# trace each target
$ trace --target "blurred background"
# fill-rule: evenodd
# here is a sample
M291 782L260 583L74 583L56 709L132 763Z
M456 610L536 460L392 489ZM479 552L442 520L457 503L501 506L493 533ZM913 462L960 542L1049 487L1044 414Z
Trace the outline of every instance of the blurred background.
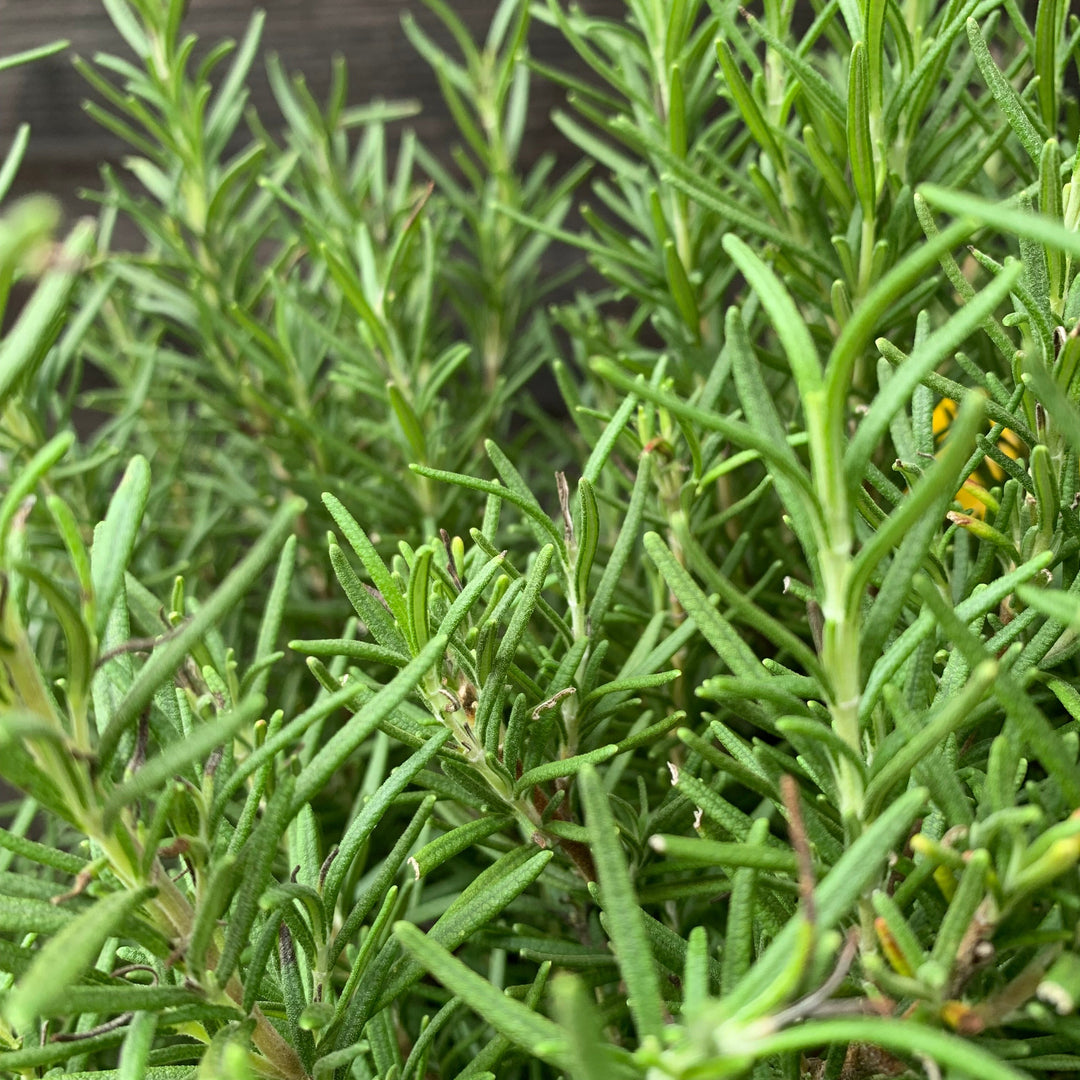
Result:
M257 6L268 13L262 52L277 52L289 72L302 72L317 99L324 97L329 83L331 57L337 52L347 60L352 105L375 99L419 99L423 112L408 122L427 145L446 157L455 133L431 70L412 48L401 28L401 16L408 10L434 40L452 49L448 33L420 0L262 0L191 0L186 25L205 47L227 37L239 40ZM9 54L62 38L71 42L71 51L0 74L0 152L6 147L19 123L28 122L32 129L29 151L11 196L31 191L50 192L61 200L69 217L96 210L77 199L79 188L97 188L100 163L117 161L126 152L121 142L85 115L81 106L91 90L71 65L72 54L90 58L101 50L127 59L131 54L109 20L102 0L0 0L0 54ZM570 152L547 118L562 99L562 90L535 77L522 164L529 166L543 151ZM530 31L530 52L539 61L582 73L575 57L556 32L534 19ZM482 42L498 0L450 0L450 6ZM251 81L251 102L270 131L278 125L278 112L261 65L256 64ZM624 0L580 0L579 6L590 13L614 16L625 10Z

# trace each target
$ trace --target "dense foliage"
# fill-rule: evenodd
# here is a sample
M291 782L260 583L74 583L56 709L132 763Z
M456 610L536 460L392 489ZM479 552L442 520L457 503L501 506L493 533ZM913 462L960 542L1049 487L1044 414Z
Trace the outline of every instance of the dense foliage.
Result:
M0 776L15 794L0 809L0 1072L5 1076L411 1080L467 1078L850 1080L905 1073L1001 1080L1080 1068L1080 273L1078 22L1062 0L767 1L753 13L728 0L627 0L624 20L597 19L557 0L501 0L484 43L475 44L444 0L403 29L435 72L462 141L443 161L409 132L412 103L350 104L343 63L325 103L268 59L280 116L256 117L245 100L263 15L240 43L200 43L182 31L184 0L103 0L130 53L78 61L96 118L131 147L121 171L104 170L97 216L56 242L57 209L42 199L9 204L0 220L0 307L17 281L40 280L0 345ZM530 81L564 84L567 107L553 117L579 161L522 163ZM554 71L528 57L531 18L558 28L578 68ZM0 171L2 199L27 144L22 130ZM533 397L538 379L556 383L564 405L552 411ZM119 223L141 235L138 251L113 250Z

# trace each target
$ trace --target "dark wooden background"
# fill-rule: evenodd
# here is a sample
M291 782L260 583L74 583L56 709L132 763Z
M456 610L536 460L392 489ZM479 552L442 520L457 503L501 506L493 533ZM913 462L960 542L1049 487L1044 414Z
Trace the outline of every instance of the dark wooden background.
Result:
M348 62L351 104L361 104L375 97L420 99L424 112L409 122L430 146L444 153L456 138L430 69L408 43L400 24L402 14L409 10L433 38L452 48L438 21L418 0L261 0L191 0L186 26L207 44L228 36L239 40L256 6L268 12L262 51L279 53L287 69L303 73L317 98L326 93L332 56L339 52ZM72 53L89 58L100 50L130 59L130 53L108 19L100 0L0 0L0 56L62 38L71 41L71 51L0 75L0 148L6 148L19 122L31 123L31 146L13 193L44 190L59 195L71 216L90 209L76 200L78 189L97 186L100 162L116 160L127 148L83 114L81 106L90 89L71 65ZM522 154L527 163L544 150L567 151L547 118L563 97L560 89L534 76L528 131ZM534 20L529 38L532 55L545 62L578 70L571 52L556 32ZM481 41L498 0L449 0L460 17ZM260 62L252 72L252 101L267 127L275 127L278 114ZM584 0L580 6L593 13L621 16L625 0Z

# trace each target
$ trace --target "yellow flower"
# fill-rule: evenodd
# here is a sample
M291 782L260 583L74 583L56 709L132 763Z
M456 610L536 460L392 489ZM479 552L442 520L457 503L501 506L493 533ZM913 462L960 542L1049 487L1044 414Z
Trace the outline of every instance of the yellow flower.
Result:
M982 462L968 478L954 498L970 516L984 518L989 500L988 487L1004 479L1005 473L1001 466L990 457L985 457ZM953 399L943 398L934 409L932 420L932 429L936 447L940 446L951 423L957 413L958 405ZM999 450L1014 461L1019 458L1023 445L1018 436L1007 427L1002 432L997 444Z

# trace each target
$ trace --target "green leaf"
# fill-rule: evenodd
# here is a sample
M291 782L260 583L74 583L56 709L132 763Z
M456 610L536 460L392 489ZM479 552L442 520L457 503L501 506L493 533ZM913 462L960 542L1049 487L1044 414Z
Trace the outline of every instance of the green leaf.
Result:
M36 955L31 966L4 1002L3 1013L15 1029L25 1032L37 1017L42 1015L63 998L66 991L96 960L105 942L140 904L154 894L152 889L145 889L110 894L70 920L50 938Z
M260 746L255 749L241 761L234 763L233 769L227 777L220 779L211 812L211 821L217 821L231 797L252 774L271 763L300 739L312 727L320 724L340 708L349 706L365 693L365 689L351 681L343 687L339 687L331 694L321 697L287 724L276 731Z
M558 1026L523 1004L507 996L410 923L398 922L393 927L393 933L425 969L494 1028L530 1054L559 1068L567 1068L565 1042Z
M1056 477L1053 471L1052 454L1047 446L1040 444L1032 448L1029 469L1035 493L1038 535L1035 550L1049 549L1052 545L1059 518L1060 498Z
M749 842L743 843L718 842L699 838L671 835L656 835L650 838L650 844L657 853L669 855L682 862L698 865L718 867L723 869L744 867L784 874L793 874L798 870L796 856L792 852Z
M102 812L105 823L110 823L122 807L156 790L175 775L182 774L191 763L205 759L213 749L232 739L240 729L252 723L264 710L267 701L260 695L253 695L238 704L227 713L197 727L180 740L168 746L144 764L127 780L113 790L106 801Z
M826 149L814 128L808 124L802 130L804 146L817 174L824 183L827 190L843 215L850 215L854 201L845 177L833 155Z
M921 643L938 631L935 620L929 611L923 611L915 623L907 628L874 664L865 685L859 708L860 722L866 722L871 712L880 700L884 685L894 678L896 674ZM1049 550L1031 558L1012 571L997 578L959 603L955 609L956 617L962 626L992 611L1021 585L1030 581L1047 569L1057 560ZM986 657L980 655L975 661L976 664Z
M99 746L99 758L105 762L111 757L123 732L134 722L149 703L160 686L173 675L191 649L233 606L254 582L283 542L295 519L303 510L306 504L301 498L290 498L284 502L251 549L220 586L189 620L165 643L157 648L140 671L102 734Z
M619 751L615 744L609 744L585 753L565 758L561 758L541 764L523 773L514 783L513 794L518 797L535 785L542 784L558 778L577 774L585 766L598 764L611 758Z
M821 719L812 719L808 717L789 716L780 718L775 724L777 731L791 739L795 749L802 753L812 744L815 749L829 751L833 759L846 758L862 776L866 771L866 764L854 749L827 724Z
M587 764L579 774L581 795L600 887L600 898L627 991L629 1007L639 1038L660 1037L664 1027L663 1006L658 976L625 858L619 832L611 813L608 794L593 766Z
M389 915L394 909L394 905L389 899L390 893L396 891L396 886L391 887L391 883L398 873L429 819L437 797L429 793L423 799L416 812L398 837L393 847L364 888L358 891L348 915L334 939L329 952L330 959L335 962L348 941L355 939L367 917L378 903ZM363 974L359 961L353 966L357 982ZM349 997L343 993L339 1001L341 1010ZM244 1002L246 1009L255 996L249 989L249 1000Z
M408 625L414 654L424 647L430 638L428 607L429 574L433 551L430 546L426 545L415 551L408 584L409 621Z
M357 855L367 842L372 832L400 794L441 749L450 735L449 730L443 729L432 735L423 746L401 764L394 767L372 795L366 798L361 809L349 824L339 843L337 853L325 876L322 891L326 905L332 908Z
M317 657L329 657L340 656L362 661L399 667L403 667L409 662L410 656L367 641L359 641L343 638L331 639L299 639L288 642L290 649Z
M1049 138L1043 146L1040 158L1038 207L1043 217L1052 220L1063 219L1064 210L1062 201L1061 172L1061 153L1058 141ZM1066 260L1060 252L1048 248L1045 253L1049 282L1049 299L1057 311L1065 298L1066 275Z
M887 430L892 416L901 409L924 378L975 332L1008 295L1023 271L1022 264L1014 262L1009 265L973 299L936 331L919 343L905 362L895 371L887 393L878 396L861 422L844 455L844 466L850 490L854 491L862 481L866 463Z
M875 165L870 130L870 87L865 43L856 40L850 58L847 118L847 145L853 183L862 211L864 228L874 221L876 201Z
M1021 380L1034 391L1038 400L1060 432L1066 444L1075 452L1080 451L1080 413L1074 400L1050 373L1041 358L1029 352L1024 361Z
M949 213L992 226L997 230L1011 232L1080 260L1080 233L1067 229L1061 221L1048 218L1040 214L1026 212L1009 203L996 201L965 193L957 192L931 184L924 184L918 189L927 202Z
M478 818L452 829L426 844L409 859L409 864L418 880L462 852L495 833L500 832L512 823L512 818L505 815L490 815Z
M688 939L686 956L682 975L683 991L683 1016L691 1018L700 1013L708 999L709 993L709 968L710 960L707 928L699 925L692 929Z
M395 355L395 350L387 332L387 328L383 321L376 313L364 292L363 285L356 269L348 265L335 253L331 251L326 243L320 243L317 250L334 280L340 288L345 299L360 318L375 345L384 356L391 357Z
M246 93L245 84L252 66L258 54L259 45L265 23L265 12L257 9L252 14L243 38L234 56L227 75L218 87L212 103L207 113L205 128L207 141L213 143L226 138L230 135L230 113L236 112L238 120L240 111L235 106L241 102Z
M409 618L406 604L385 563L363 529L339 500L331 494L323 493L322 500L347 541L366 569L375 588L386 603L398 625L403 631L409 624Z
M240 857L226 854L212 869L197 906L186 948L185 959L189 971L196 978L201 978L205 971L206 956L219 920L226 910L237 885L242 864Z
M412 406L395 383L389 382L387 386L387 393L390 405L400 425L413 457L421 463L427 459L427 447L422 425Z
M720 996L725 996L742 981L752 961L754 948L754 927L755 895L759 875L755 866L739 866L731 873L732 884L725 930L725 944L721 963ZM760 849L768 835L768 822L759 818L750 828L747 845L751 849ZM792 853L777 850L777 854L787 857Z
M816 504L809 478L801 468L791 462L788 445L778 448L775 443L748 424L730 420L711 411L692 406L675 395L647 384L642 380L631 377L612 361L605 358L596 358L589 365L598 376L624 391L633 393L708 431L715 431L737 445L757 451L763 459L802 488L809 503Z
M587 694L583 701L584 705L590 704L610 694L624 694L659 687L675 680L681 676L682 672L677 669L672 669L666 671L634 676L629 676L615 679L596 687Z
M1015 591L1024 604L1066 627L1080 632L1080 596L1060 589L1044 589L1029 585L1022 585Z
M252 660L252 669L259 669L250 683L243 688L255 693L263 693L270 674L269 666L261 667L273 654L285 614L296 561L297 539L294 534L286 538L279 557L273 583L266 602Z
M846 403L851 387L855 366L865 347L878 331L883 314L907 293L921 284L930 270L937 265L942 254L949 251L964 240L975 228L970 222L963 220L954 223L926 243L918 246L907 255L880 280L857 306L835 341L826 365L827 399L825 405L828 416L846 416Z
M432 638L415 658L361 707L346 724L323 745L297 777L293 804L296 810L311 799L375 729L405 701L432 669L440 663L448 643L447 635L441 633Z
M565 545L563 536L552 520L542 510L533 497L527 498L497 482L484 480L467 475L440 470L417 464L411 464L410 469L419 475L459 486L496 497L517 506L554 544L565 561Z
M930 715L917 735L908 739L891 755L875 759L875 766L881 761L881 767L871 769L869 782L864 795L868 815L875 816L885 799L896 786L907 778L918 763L944 742L947 736L968 722L974 709L985 697L998 673L998 663L988 659L974 669L961 692L950 698Z
M879 530L891 529L893 534L888 543L896 545L862 628L860 647L860 661L864 672L869 672L880 657L886 642L894 632L902 610L909 601L911 582L915 574L931 565L933 560L932 546L939 536L944 515L962 481L962 476L943 467L937 477L925 479L926 489L907 497L923 506L920 512L910 508L904 524L884 522L878 525ZM965 441L957 434L957 461L963 461ZM881 551L887 551L887 543L883 537Z
M939 500L942 490L956 491L958 480L962 483L965 464L969 458L974 434L981 423L983 412L983 400L971 394L963 403L943 449L912 491L880 526L855 557L850 579L850 589L847 599L848 612L856 612L863 602L868 584L876 567L903 539L933 504Z
M624 398L597 440L582 471L582 478L595 485L616 444L623 433L637 403L636 397L632 394L627 394ZM567 404L572 414L575 410L573 403L568 401Z
M478 571L471 574L464 588L454 601L440 623L439 632L450 637L469 613L472 608L479 600L483 592L500 571L504 570L506 566L505 559L506 551L491 556L486 564Z
M6 1071L43 1068L65 1062L77 1053L86 1054L109 1049L120 1045L124 1039L124 1031L117 1029L79 1039L77 1049L67 1042L51 1042L44 1045L31 1045L18 1050L4 1051L0 1057Z
M804 401L823 386L823 376L819 357L805 320L787 290L772 269L744 242L731 233L723 238L723 247L744 277L748 285L758 296L769 317L770 325L781 341L801 396Z
M663 258L669 291L679 315L694 341L700 340L700 313L695 292L673 240L669 239L663 243Z
M552 545L545 545L537 555L530 570L525 586L515 604L510 621L499 643L489 676L480 690L475 717L475 725L482 738L495 717L495 713L503 698L505 683L511 666L537 604L554 552Z
M58 218L55 205L47 201L29 205L30 214L23 216L27 208L24 204L15 209L16 219L21 227L13 230L17 235L12 246L8 248L8 241L0 243L0 268L16 258L16 252L23 250L23 243L33 243L40 238L50 236ZM16 129L0 167L0 201L6 198L24 158L29 143L30 125L22 122ZM13 220L9 210L0 226L0 235ZM5 61L11 58L0 58L0 71L4 70Z
M750 648L728 620L716 610L704 593L658 535L650 532L645 535L644 546L647 553L682 606L714 650L733 674L747 678L765 680L767 676Z
M96 633L100 637L103 633L113 605L123 583L125 572L130 562L150 491L150 468L146 459L137 454L130 462L110 503L104 519L96 528L91 553L91 569L97 617Z
M537 851L531 847L512 851L495 864L483 875L482 888L477 877L460 893L427 933L427 939L449 949L456 949L478 930L491 923L495 917L536 880L553 857L553 851ZM394 970L384 986L376 1007L381 1008L393 1001L422 974L422 964L406 957Z
M721 222L742 230L770 244L774 244L792 258L801 260L817 271L832 276L836 270L835 262L811 247L795 243L791 233L775 226L763 217L747 211L742 204L717 185L703 178L700 169L680 160L659 145L650 144L650 152L660 158L666 171L661 174L661 182L670 185L683 192L703 208L716 214ZM617 118L612 124L613 129L620 134L639 137L637 130L628 118Z
M1062 754L1060 739L1036 702L1019 682L1012 670L1000 669L998 676L991 684L994 694L1015 724L1014 736L1019 736L1032 750L1067 800L1080 805L1080 771L1068 755ZM990 657L984 643L962 619L959 608L953 609L926 578L916 578L915 586L946 634L961 653L971 669Z
M26 498L30 496L41 480L56 463L62 459L75 441L74 432L62 432L40 447L30 460L17 471L0 503L0 553L6 553L11 527L17 513Z
M805 488L813 485L791 447L773 395L765 384L760 363L754 352L740 312L730 307L725 318L726 348L732 353L732 369L740 401L748 422L757 433L766 437L773 448L774 459L765 458L770 474L791 521L791 526L808 557L812 558L817 546L820 499L807 496ZM807 378L810 397L803 401L809 413L808 421L821 415L821 410L810 405L818 393L814 388L816 381L813 376L814 359L806 358L798 378ZM801 335L796 331L786 335L795 344ZM770 282L764 278L761 282L768 295ZM780 302L777 311L787 306ZM782 459L784 468L778 467Z
M962 271L954 256L949 252L942 252L940 258L940 263L950 282L965 302L971 301L976 295L975 288ZM934 240L940 233L928 204L921 192L916 192L913 201L919 222L928 240ZM1004 358L1011 358L1015 350L1003 326L993 317L986 321L983 328ZM1057 194L1060 201L1060 186Z
M679 538L685 553L687 565L704 580L706 586L717 593L720 598L730 609L729 615L774 643L779 649L787 652L811 675L822 685L825 681L817 655L795 632L779 619L767 613L754 602L753 595L738 586L721 573L693 535L689 533Z
M961 955L962 942L976 916L976 912L987 894L991 861L989 852L984 849L975 849L965 853L965 866L945 916L937 930L930 958L948 971Z
M668 84L669 84L668 123L669 132L668 143L671 152L678 157L686 157L688 143L685 102L685 95L681 70L677 63L669 63Z
M723 84L738 109L751 136L763 152L768 155L777 171L782 172L787 167L775 138L737 64L729 46L721 37L716 40L716 54L723 76Z
M970 1040L906 1020L879 1017L869 1018L860 1017L828 1020L812 1019L781 1032L764 1036L754 1049L761 1055L805 1050L825 1044L846 1045L850 1043L876 1046L902 1054L913 1053L924 1055L959 1075L978 1077L982 1080L1029 1080L1029 1074L1013 1067Z
M876 890L871 897L871 902L879 918L883 920L888 931L908 968L910 973L916 972L925 959L925 953L915 933L892 896L883 890Z
M585 127L564 111L557 109L551 113L552 124L565 138L574 144L592 160L604 166L613 174L636 178L643 183L648 175L637 160L614 149L610 142L597 137Z
M551 991L556 1018L561 1026L567 1046L569 1076L574 1080L617 1080L621 1077L636 1077L640 1073L627 1062L613 1061L615 1048L606 1039L593 996L580 978L569 974L560 974L553 981Z
M967 34L973 54L980 71L1001 111L1026 152L1034 163L1038 166L1042 148L1042 140L1039 136L1014 88L995 63L985 40L975 19L969 18L966 23Z
M577 543L577 552L573 569L575 583L574 590L575 599L579 605L585 604L588 593L588 583L599 540L599 515L593 485L583 476L578 485L579 509L579 519L576 539Z
M63 541L71 562L80 590L81 607L88 626L94 625L93 610L93 588L89 553L86 548L77 522L73 513L67 503L57 495L51 494L45 499L55 526Z
M149 1068L149 1056L154 1044L159 1018L157 1013L146 1009L135 1012L127 1031L119 1056L119 1068L116 1074L116 1080L148 1080L155 1070Z
M651 477L652 453L643 450L639 462L634 484L616 541L606 562L600 580L592 597L589 608L589 619L595 631L601 627L610 608L613 597L627 562L636 545L638 534L644 514L647 494Z
M135 12L126 0L103 0L104 6L116 29L139 59L149 59L152 49L149 39L143 29Z
M1058 80L1057 55L1058 43L1063 27L1063 16L1070 6L1058 0L1051 0L1037 5L1035 19L1035 43L1034 66L1038 82L1038 94L1041 118L1046 129L1052 132L1058 129Z
M219 985L225 986L239 963L241 951L249 945L249 937L259 910L259 902L271 879L274 859L291 816L289 812L294 789L292 775L286 773L269 800L262 818L244 850L244 874L225 934L225 941L215 969Z
M64 874L75 875L81 872L87 865L87 861L72 854L27 838L0 827L0 848L41 865L55 869Z
M53 268L44 274L33 294L22 310L17 321L0 342L0 408L5 406L19 384L37 369L61 328L71 292L79 278L83 261L92 250L95 228L93 223L83 222L74 229L52 261Z
M70 43L66 40L58 40L48 44L0 57L0 72L19 66L52 56L67 49Z
M329 545L330 562L339 583L354 610L369 633L385 648L407 654L409 650L406 637L408 625L406 611L404 621L397 623L390 607L391 601L383 604L377 589L366 587L354 570L343 550L332 539Z
M802 49L796 50L747 12L744 17L753 30L775 51L796 76L801 92L840 125L844 125L846 109L841 96L833 86L809 61L802 53ZM853 35L856 39L862 35Z
M308 1002L301 978L296 949L288 923L282 923L279 929L279 968L285 1007L289 1042L300 1058L305 1069L310 1073L314 1058L314 1041L311 1032L300 1028L300 1019Z
M92 640L83 619L67 597L57 586L55 579L43 572L40 567L20 561L14 565L17 571L35 584L46 600L63 629L67 651L67 693L72 711L78 716L83 716L93 671L94 651Z

